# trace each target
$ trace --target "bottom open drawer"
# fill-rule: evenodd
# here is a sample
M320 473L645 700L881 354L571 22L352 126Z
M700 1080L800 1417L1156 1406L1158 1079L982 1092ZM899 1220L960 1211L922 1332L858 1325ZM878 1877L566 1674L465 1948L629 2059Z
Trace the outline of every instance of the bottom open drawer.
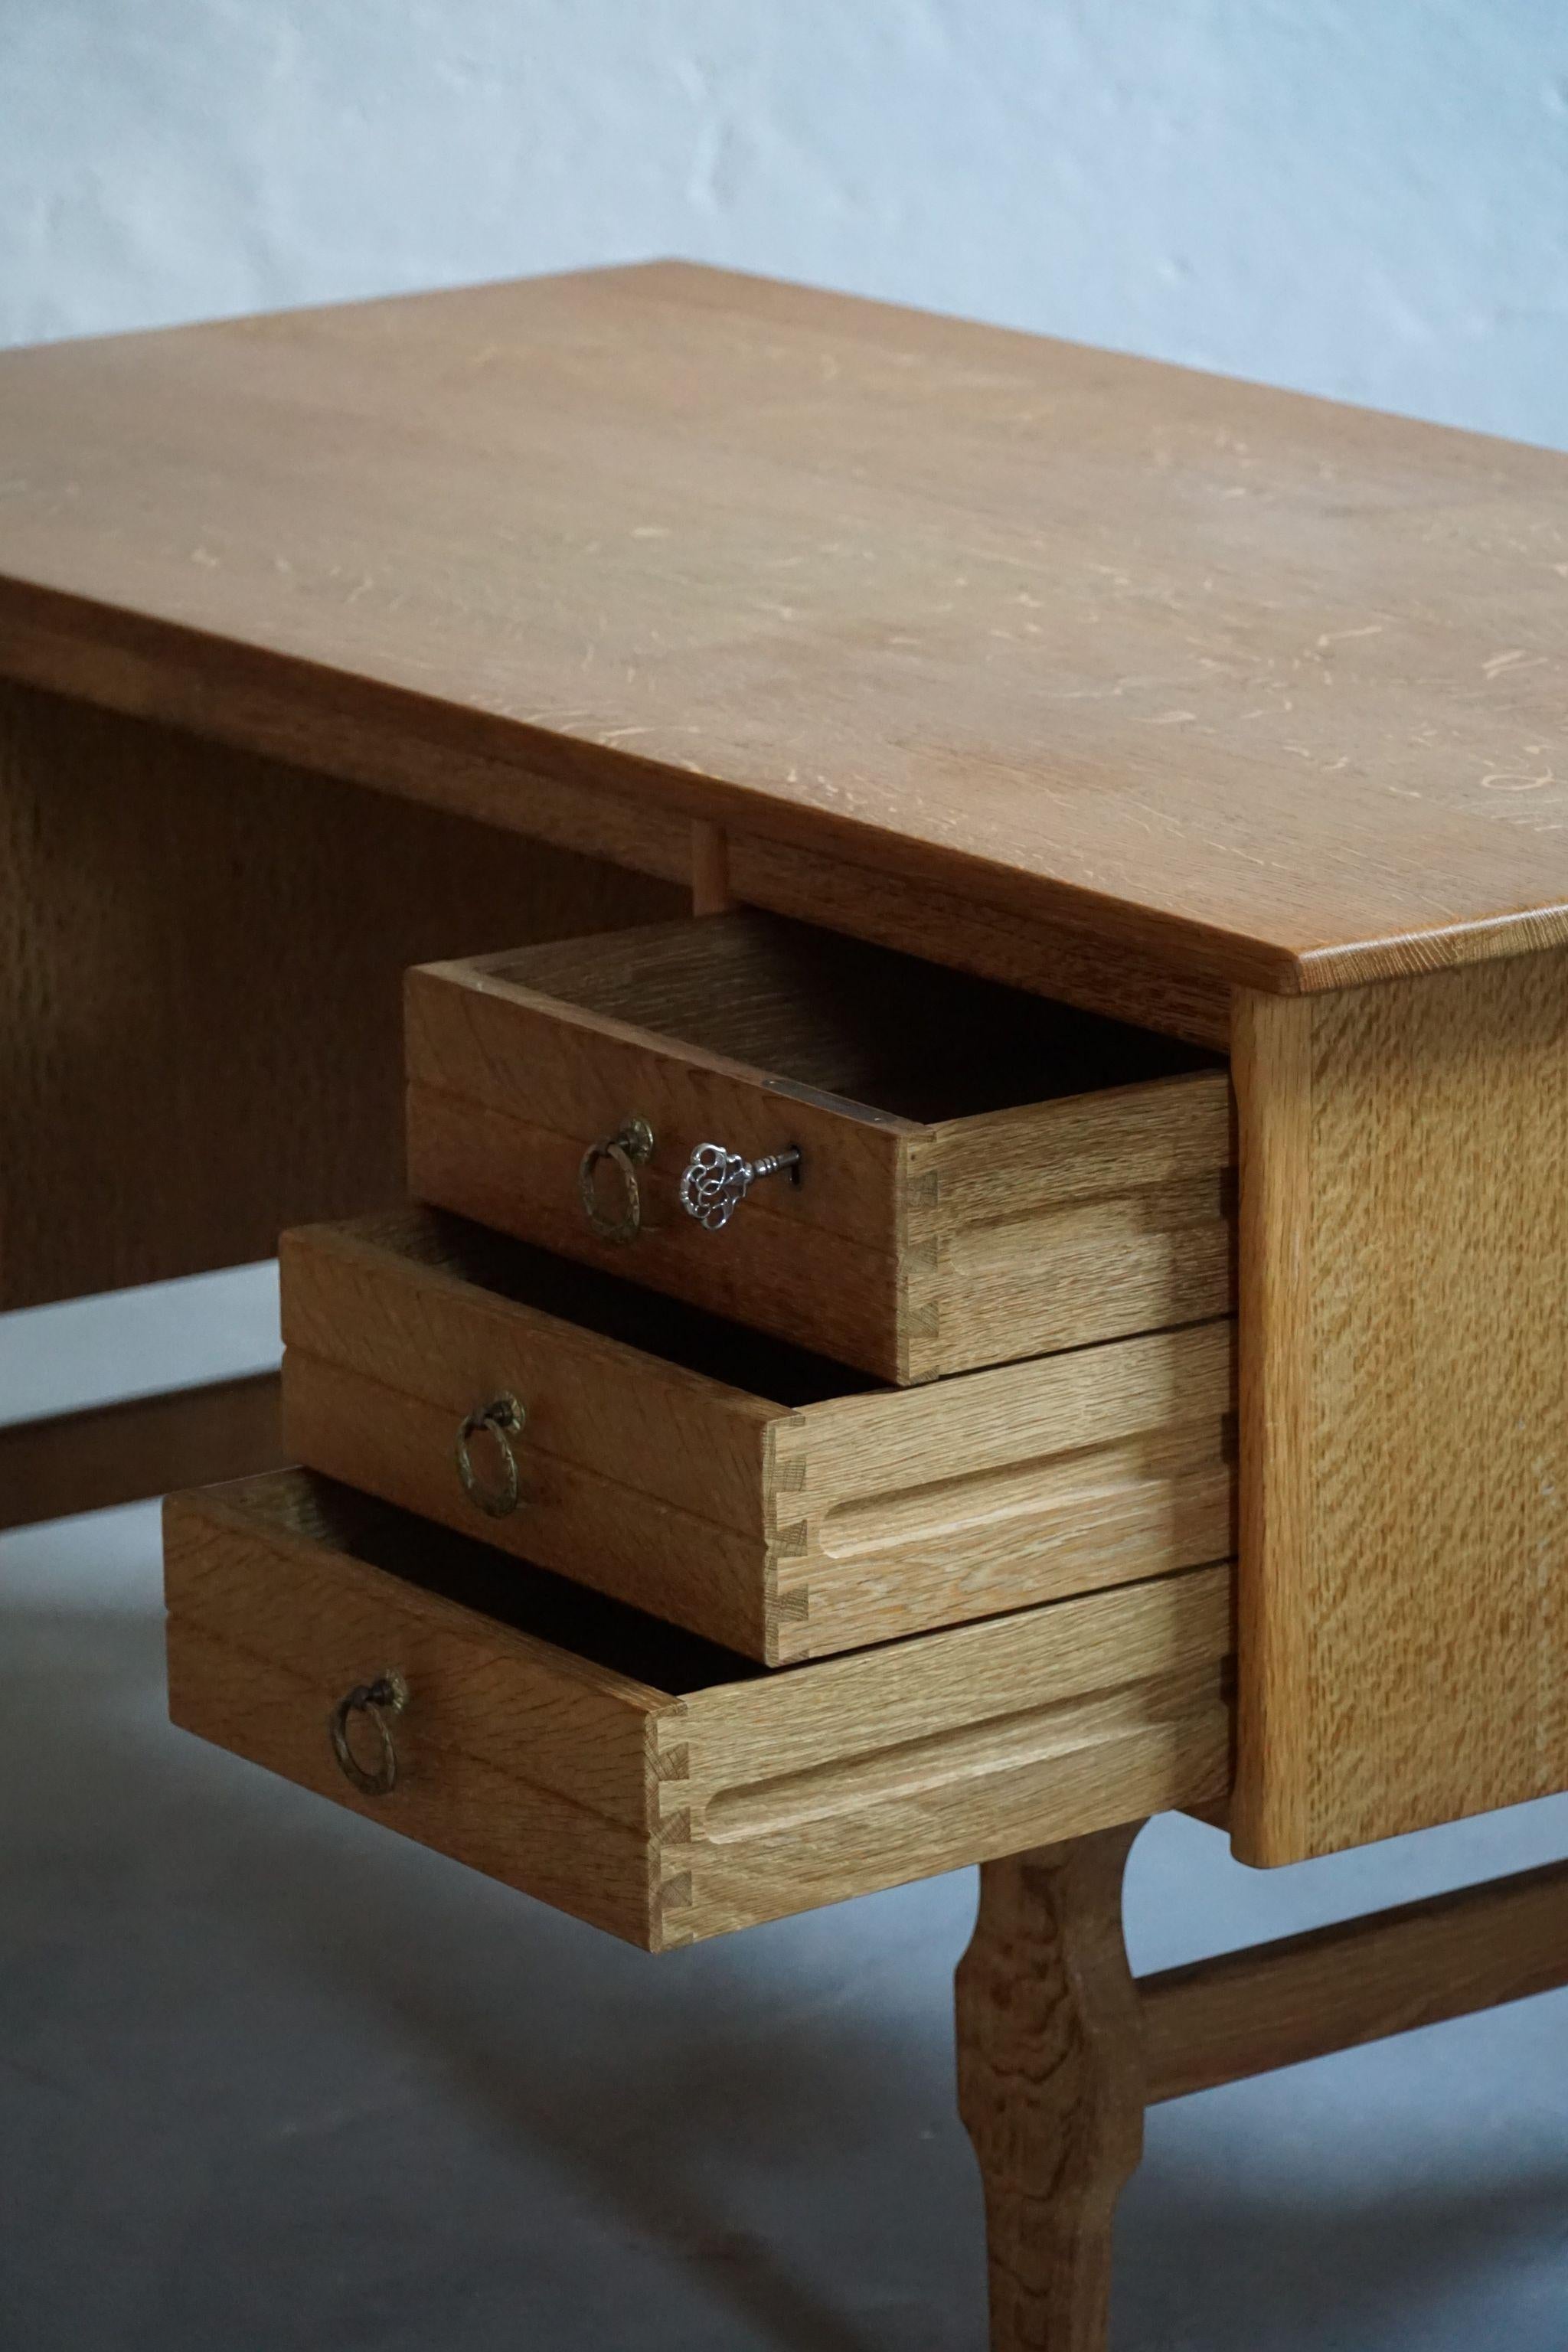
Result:
M659 1949L1161 1810L1213 1802L1227 1790L1230 1761L1231 1576L1227 1566L1202 1568L773 1674L674 1627L312 1475L289 1471L170 1498L164 1509L171 1714L174 1723L647 1949ZM398 1677L407 1695L400 1712L343 1717L352 1761L379 1780L395 1751L395 1785L369 1794L345 1777L331 1731L339 1701L381 1677Z

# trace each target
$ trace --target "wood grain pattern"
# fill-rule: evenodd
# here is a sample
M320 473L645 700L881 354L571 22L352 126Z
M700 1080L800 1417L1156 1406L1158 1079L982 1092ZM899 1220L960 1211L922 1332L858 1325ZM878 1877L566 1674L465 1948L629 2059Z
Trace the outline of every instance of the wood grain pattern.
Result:
M1228 1775L1229 1576L1206 1569L772 1676L752 1675L741 1660L540 1571L521 1572L486 1550L300 1472L172 1500L165 1509L172 1703L176 1722L649 1948L670 1947L1142 1812L1221 1794ZM413 1696L395 1732L404 1768L390 1797L364 1800L338 1774L326 1735L327 1712L344 1690L388 1668L404 1673Z
M804 927L747 913L468 961L410 972L406 998L409 1181L418 1196L904 1383L1217 1315L1232 1303L1231 1106L1226 1072L1166 1040ZM582 1153L637 1114L652 1128L657 1147L639 1177L644 1226L631 1244L599 1238L585 1219L577 1187ZM676 1188L692 1148L708 1140L753 1159L793 1146L802 1153L799 1180L760 1182L720 1235L705 1232L680 1210Z
M918 1391L863 1392L844 1370L441 1217L412 1212L285 1235L282 1247L285 1439L312 1468L606 1591L771 1664L819 1656L1230 1556L1234 1542L1232 1327L1221 1322L963 1376ZM527 1420L517 1446L522 1500L511 1515L488 1519L463 1489L453 1454L463 1416L504 1393L519 1400Z
M164 1591L170 1615L216 1641L271 1659L285 1675L318 1681L331 1698L374 1675L377 1645L390 1643L422 1699L403 1727L412 1740L423 1727L436 1742L481 1758L643 1834L653 1822L646 1778L647 1719L668 1696L612 1657L569 1655L533 1631L521 1605L516 1624L471 1604L470 1588L488 1597L496 1574L477 1546L455 1544L432 1531L398 1528L397 1516L294 1470L168 1498L164 1514ZM447 1580L423 1586L401 1570L426 1560ZM572 1623L595 1624L593 1610L570 1611L570 1595L552 1594Z
M279 1466L285 1461L279 1426L279 1378L272 1372L228 1380L0 1428L0 1528L127 1504L189 1485L233 1478Z
M280 1223L362 1208L401 1191L399 991L405 963L498 934L592 929L678 909L679 898L662 886L175 732L0 685L0 1307L11 1307L270 1256Z
M839 1899L861 1884L895 1884L914 1852L992 1860L1039 1843L1043 1820L1051 1838L1074 1837L1177 1803L1203 1803L1225 1792L1229 1773L1226 1671L1230 1601L1226 1570L1202 1569L802 1667L687 1698L685 1724L661 1726L665 1802L677 1837L690 1806L693 1932L737 1927L769 1904L794 1910ZM1150 1792L1190 1783L1194 1793L1179 1801Z
M1121 1894L1126 1860L1140 1822L985 1865L974 1936L956 1974L959 2105L979 2160L985 2199L993 2352L1106 2352L1113 2223L1117 2200L1142 2150L1144 2088L1138 2000L1122 1940Z
M592 812L636 807L846 859L1080 935L1196 979L1291 992L1519 950L1568 931L1564 785L1552 761L1565 676L1556 621L1568 541L1562 457L1098 352L670 263L0 354L0 428L8 465L0 523L0 641L15 675L47 635L59 687L244 734L257 690L308 734L363 720L520 772L520 801L542 779Z
M695 820L691 829L691 913L697 918L730 911L735 903L730 885L728 837L721 827L703 820Z
M1225 982L1173 968L1152 953L1078 929L1057 915L1046 922L925 882L751 834L730 835L726 879L737 900L1089 1010L1099 1014L1221 1050L1229 1048L1232 991Z
M813 1274L809 1293L802 1292L799 1242L780 1234L781 1221L752 1201L753 1214L734 1247L697 1259L684 1230L689 1222L675 1202L679 1173L671 1165L638 1173L647 1219L635 1246L638 1282L712 1312L784 1337L809 1330L811 1346L849 1366L868 1352L868 1327L882 1326L885 1337L875 1351L884 1361L897 1362L899 1336L886 1298L896 1292L896 1275L885 1255L820 1228L807 1237ZM584 1222L577 1180L585 1142L616 1133L626 1110L584 1142L493 1110L468 1097L414 1084L405 1094L408 1180L416 1199L440 1205L493 1231L514 1234L630 1283L629 1249L596 1237Z
M1557 1864L1142 1978L1138 1980L1151 2103L1177 2097L1546 1991L1568 1984L1568 1864Z
M86 707L160 724L174 731L477 822L488 828L683 885L691 874L692 820L626 790L599 789L429 735L426 715L416 696L392 695L374 709L323 688L321 674L303 680L232 640L207 640L196 662L159 627L90 600L22 589L0 577L0 677Z
M647 1947L652 1902L647 1839L531 1779L521 1780L473 1752L425 1738L420 1727L399 1722L400 1784L387 1800L366 1796L347 1783L334 1760L325 1731L331 1709L353 1683L331 1687L320 1674L292 1675L256 1650L209 1638L184 1617L170 1618L167 1648L170 1718L177 1727L259 1764L331 1800L599 1928Z
M1137 1330L1194 1322L1235 1305L1235 1204L1232 1103L1226 1073L1214 1072L1131 1085L942 1123L907 1148L909 1215L927 1206L920 1235L936 1255L927 1316L934 1335L921 1347L920 1292L910 1273L911 1361L950 1371L1014 1355L1078 1348Z
M1235 1538L1233 1327L1217 1322L973 1373L913 1391L874 1392L804 1405L773 1432L780 1655L816 1655L1231 1555Z
M1235 1055L1242 1149L1242 1506L1240 1750L1235 1814L1237 1852L1254 1863L1287 1862L1561 1790L1568 1780L1568 961L1558 952L1296 1003L1244 998Z
M578 982L563 974L559 996L529 983L537 967L528 950L410 971L405 989L405 1061L410 1082L560 1139L572 1152L572 1231L581 1230L585 1252L595 1242L577 1200L576 1167L585 1145L611 1136L635 1109L666 1139L645 1178L649 1224L673 1242L691 1222L679 1213L674 1192L692 1142L710 1134L752 1157L795 1140L814 1160L813 1181L758 1190L748 1211L887 1250L894 1212L898 1137L910 1123L840 1097L838 1090L778 1083L778 1072L705 1045L700 1024L734 1012L729 992L744 988L749 1011L763 985L761 977L721 952L724 936L751 928L742 916L659 928L666 956L642 952L646 933L577 943ZM628 991L642 1005L639 1022L574 1004L565 989L590 985L623 956L630 966ZM597 1257L634 1279L652 1233L629 1247L609 1245ZM759 1008L759 1024L782 1056L790 1050L777 1003ZM410 1155L421 1150L420 1122L410 1118ZM831 1020L830 1004L816 1008L818 1034ZM819 932L826 961L837 943Z

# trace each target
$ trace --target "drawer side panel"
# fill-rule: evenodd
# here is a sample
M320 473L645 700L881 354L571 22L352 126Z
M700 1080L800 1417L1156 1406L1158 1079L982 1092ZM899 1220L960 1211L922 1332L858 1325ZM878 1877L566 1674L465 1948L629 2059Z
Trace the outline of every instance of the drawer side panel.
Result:
M931 1193L935 1257L929 1338L913 1337L913 1370L935 1360L947 1371L1182 1325L1231 1311L1235 1303L1234 1118L1227 1074L1209 1071L946 1124L914 1146L912 1182Z
M901 1394L852 1397L808 1407L774 1431L780 1645L783 1658L815 1657L1228 1558L1235 1543L1234 1327L1225 1321L994 1369Z
M819 1664L758 1682L711 1687L687 1700L679 1736L690 1745L693 1777L711 1791L841 1761L846 1758L1145 1680L1217 1666L1232 1654L1232 1566L1201 1567L1109 1592L1079 1597Z
M693 1938L1167 1809L1210 1805L1225 1797L1231 1772L1231 1570L1205 1569L804 1669L750 1690L710 1690L688 1701L684 1717L660 1723L666 1865L680 1897L665 1914L668 1937Z
M1171 1810L1208 1805L1223 1798L1230 1780L1231 1712L1216 1675L1207 1691L1162 1714L1154 1706L1142 1721L1085 1721L1080 1742L1063 1744L1043 1756L992 1764L967 1762L945 1783L858 1802L841 1811L700 1847L691 1857L689 1904L664 1911L666 1941L693 1940Z

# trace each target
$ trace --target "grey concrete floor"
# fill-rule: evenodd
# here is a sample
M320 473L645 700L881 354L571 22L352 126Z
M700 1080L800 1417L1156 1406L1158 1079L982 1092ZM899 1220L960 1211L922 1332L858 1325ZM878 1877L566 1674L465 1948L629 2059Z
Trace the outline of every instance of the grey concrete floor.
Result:
M176 1733L163 1720L155 1513L140 1507L0 1538L0 2348L20 2352L980 2352L984 2341L980 2195L953 2105L950 1979L973 1914L971 1874L897 1891L655 1961ZM1568 2322L1568 1996L1556 1995L1155 2111L1145 2167L1122 2204L1114 2340L1119 2352L1564 2351ZM1150 1968L1568 1853L1568 1800L1266 1878L1237 1869L1213 1832L1171 1820L1147 1831L1133 1858L1128 1921L1136 1965Z

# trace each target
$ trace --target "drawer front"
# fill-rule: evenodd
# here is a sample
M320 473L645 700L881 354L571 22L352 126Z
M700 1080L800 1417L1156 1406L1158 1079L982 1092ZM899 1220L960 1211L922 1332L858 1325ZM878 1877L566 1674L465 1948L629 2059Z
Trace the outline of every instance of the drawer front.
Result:
M1213 1804L1229 1786L1230 1573L1209 1568L772 1676L535 1570L500 1583L480 1548L300 1471L172 1498L164 1511L171 1716L181 1726L512 1885L654 1950L1170 1807ZM351 1759L376 1786L351 1782L333 1747L333 1715L349 1696L394 1679L403 1704L376 1721L363 1704L341 1716Z
M439 1217L417 1212L287 1234L282 1244L285 1443L310 1467L563 1573L769 1664L796 1663L1226 1557L1233 1548L1232 1330L1223 1322L962 1376L931 1387L816 1392L837 1370L815 1361L804 1372L795 1352ZM548 1276L589 1312L599 1300L625 1328L701 1337L722 1378L529 1303ZM458 1448L463 1424L504 1398L521 1420L516 1431L470 1434L466 1484Z
M420 969L408 974L405 1023L410 1184L418 1197L787 1339L900 1384L1226 1313L1232 1302L1231 1111L1227 1075L1194 1050L864 946L744 914ZM736 1193L722 1229L710 1230L681 1207L681 1179L703 1143L750 1164L795 1150L799 1162ZM637 1131L630 1166L605 1150L592 1181L598 1231L582 1198L584 1154Z

